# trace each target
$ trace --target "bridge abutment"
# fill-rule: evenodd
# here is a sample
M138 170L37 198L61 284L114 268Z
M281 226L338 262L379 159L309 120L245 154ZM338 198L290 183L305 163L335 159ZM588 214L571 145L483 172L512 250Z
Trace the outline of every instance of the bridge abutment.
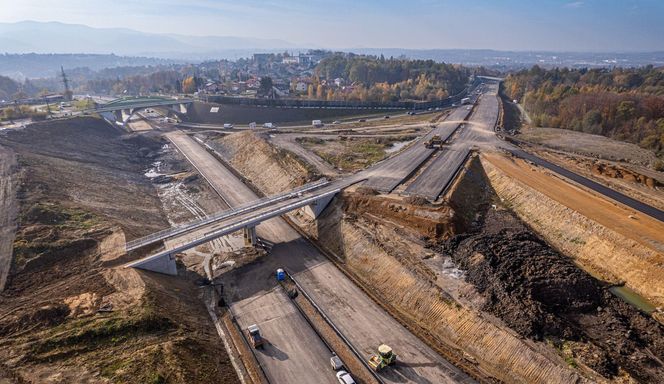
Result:
M315 201L311 204L303 207L301 209L304 213L314 220L318 218L318 217L332 200L335 196L334 194L330 194L319 199Z
M160 257L139 262L132 264L131 267L165 274L175 276L177 275L177 268L175 260L175 256L171 254L167 254Z

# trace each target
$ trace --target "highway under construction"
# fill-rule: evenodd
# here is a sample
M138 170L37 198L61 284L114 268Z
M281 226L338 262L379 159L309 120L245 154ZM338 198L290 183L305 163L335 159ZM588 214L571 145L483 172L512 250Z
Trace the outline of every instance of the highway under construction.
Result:
M31 143L44 132L37 126L1 137L2 158L15 163L15 153L34 179L24 198L30 204L17 215L33 224L21 226L14 241L27 262L8 279L11 292L25 292L21 281L40 279L64 307L36 301L40 313L28 315L46 324L65 310L78 317L82 331L64 328L65 337L46 329L38 335L49 342L30 340L16 346L32 362L86 353L78 344L82 336L113 345L125 339L125 328L157 366L176 359L237 383L337 383L345 374L359 383L471 383L520 382L585 383L623 378L651 382L664 378L661 364L664 287L660 281L664 226L660 210L559 165L501 131L503 111L499 79L479 78L462 104L446 103L445 108L329 123L324 127L237 128L168 121L184 115L194 100L124 100L100 110L112 124L88 116L56 127L36 151ZM52 251L68 266L60 269L53 259L39 259L26 244L62 235L73 230L70 240L81 252ZM121 348L96 357L104 374L119 375L129 367ZM41 195L47 186L73 203L60 212ZM13 323L0 329L9 335L24 331L21 318L8 314ZM0 202L8 203L16 181L5 177ZM89 187L108 184L116 186L111 197ZM90 288L85 294L69 292L69 286ZM83 202L94 213L89 215L75 207ZM138 195L135 206L117 205ZM24 306L19 296L8 307ZM168 339L157 347L150 343L161 338ZM74 136L86 145L72 145ZM9 176L13 167L0 167ZM71 165L68 159L86 159Z

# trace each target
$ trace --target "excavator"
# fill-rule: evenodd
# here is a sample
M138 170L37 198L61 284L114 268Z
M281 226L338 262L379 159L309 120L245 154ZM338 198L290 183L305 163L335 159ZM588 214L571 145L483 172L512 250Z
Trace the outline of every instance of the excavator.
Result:
M385 344L381 344L378 348L378 354L371 355L367 363L377 372L384 368L395 364L397 359L397 355L393 353L392 348Z

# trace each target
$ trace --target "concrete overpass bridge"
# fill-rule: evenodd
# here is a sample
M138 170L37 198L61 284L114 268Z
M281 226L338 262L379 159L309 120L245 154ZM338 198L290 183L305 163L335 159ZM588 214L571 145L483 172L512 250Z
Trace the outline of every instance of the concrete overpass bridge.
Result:
M116 121L121 121L125 123L130 119L135 112L149 108L163 107L167 107L173 112L177 114L185 114L194 100L189 98L177 99L173 99L161 97L127 97L114 100L102 105L100 105L95 108L83 111L89 113L114 113Z
M352 184L361 180L354 179L341 182L331 183L324 179L285 193L257 200L184 225L162 231L126 243L127 252L168 239L174 240L176 245L151 255L129 263L124 266L142 269L173 275L178 275L174 256L179 253L231 233L244 230L245 244L250 245L256 245L255 227L265 221L292 211L300 209L313 218L317 218L324 209L338 192Z

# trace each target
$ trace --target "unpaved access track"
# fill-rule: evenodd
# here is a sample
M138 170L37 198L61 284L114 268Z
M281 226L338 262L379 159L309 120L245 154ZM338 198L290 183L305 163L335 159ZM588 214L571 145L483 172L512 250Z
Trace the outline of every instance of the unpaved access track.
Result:
M327 177L334 177L339 176L339 172L331 165L326 161L312 151L304 148L295 141L297 135L275 135L270 141L281 148L285 149L294 153L312 165L323 175Z
M321 356L321 340L307 336L307 330L287 325L291 320L292 312L284 309L287 305L274 290L276 283L273 272L279 267L285 267L296 277L301 285L320 302L321 307L328 315L335 314L333 321L336 326L347 331L346 335L355 348L368 354L374 351L381 342L389 343L400 357L400 362L395 368L384 371L383 380L390 383L416 382L421 383L472 382L471 378L442 358L372 301L314 247L282 219L278 218L266 221L257 227L258 236L274 244L269 255L256 262L220 276L226 286L225 293L230 296L230 305L242 329L254 323L266 329L264 337L274 342L281 352L267 350L265 354L257 353L259 360L269 372L268 376L285 378L283 382L301 382L305 377L311 382L327 382L335 377L328 367L327 356ZM258 197L199 144L181 132L174 132L167 135L231 206L254 200ZM254 303L263 299L265 303L256 308ZM322 297L326 295L334 295L334 299Z
M15 221L17 210L15 202L16 186L16 181L14 175L16 164L15 154L10 149L0 145L0 293L4 288L6 280L11 267L13 244L16 227Z

